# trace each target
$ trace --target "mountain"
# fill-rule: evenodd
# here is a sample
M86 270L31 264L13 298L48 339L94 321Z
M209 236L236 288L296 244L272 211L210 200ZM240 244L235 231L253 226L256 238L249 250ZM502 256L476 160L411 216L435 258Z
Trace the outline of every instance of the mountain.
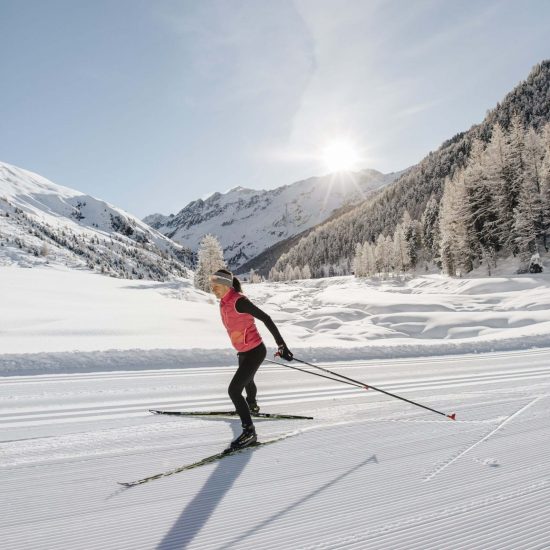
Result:
M236 269L275 244L293 237L328 219L335 210L346 204L358 202L392 182L400 173L383 174L375 170L365 170L352 173L341 173L311 178L270 190L254 190L238 186L225 193L215 193L206 199L193 201L175 215L155 214L145 217L143 221L178 243L196 250L202 237L208 233L217 236L223 248L225 258L230 268Z
M193 262L193 252L173 242L135 217L103 201L69 188L58 185L32 172L0 162L0 264L16 264L27 266L53 262L75 267L85 267L113 276L164 280L175 276L186 277Z
M300 240L308 235L318 227L314 226L298 234L278 242L266 249L258 255L241 265L234 271L237 275L242 274L248 274L253 271L262 276L268 278L270 269L277 263L279 258L293 248ZM354 209L355 205L352 203L348 203L334 211L321 225L338 218L345 213ZM382 190L372 193L374 195Z
M407 210L413 220L420 220L432 196L437 207L433 215L437 219L439 204L442 196L445 179L466 166L470 157L472 143L477 139L486 144L490 141L494 127L497 123L506 131L510 130L514 118L526 127L539 131L550 119L550 59L535 66L526 80L517 85L495 108L490 111L482 122L444 142L437 151L431 152L416 165L409 169L379 193L339 217L319 225L280 258L275 266L277 271L284 271L287 265L302 267L307 264L317 277L326 272L328 266L341 266L334 272L349 272L349 260L354 256L356 243L373 242L380 234L391 235Z

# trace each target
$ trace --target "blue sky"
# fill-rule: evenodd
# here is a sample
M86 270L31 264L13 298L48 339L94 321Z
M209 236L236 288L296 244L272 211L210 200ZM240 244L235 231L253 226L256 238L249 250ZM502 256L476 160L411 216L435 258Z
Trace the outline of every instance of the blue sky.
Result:
M363 166L387 172L402 169L418 161L446 139L476 123L539 62L550 57L550 2L543 0L506 1L389 0L0 0L0 160L38 172L55 182L100 197L141 217L152 212L173 213L197 198L238 185L268 189L327 172L318 152L334 139L348 138L361 152Z

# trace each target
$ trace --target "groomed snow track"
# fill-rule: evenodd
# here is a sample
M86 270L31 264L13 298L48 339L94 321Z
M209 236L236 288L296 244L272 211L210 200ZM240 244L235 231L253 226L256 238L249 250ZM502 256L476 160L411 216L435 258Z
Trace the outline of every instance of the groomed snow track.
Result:
M314 421L257 421L257 432L265 439L299 430L300 435L226 459L221 462L130 489L120 489L115 482L137 479L191 462L220 450L240 428L238 420L166 417L148 414L147 408L194 409L227 409L225 388L235 367L174 370L5 377L0 386L0 479L2 490L0 525L2 549L258 549L537 549L550 548L550 456L550 349L523 352L371 362L332 363L329 368L447 412L457 412L457 421L451 421L380 394L352 388L277 367L263 366L257 379L263 411L314 415Z

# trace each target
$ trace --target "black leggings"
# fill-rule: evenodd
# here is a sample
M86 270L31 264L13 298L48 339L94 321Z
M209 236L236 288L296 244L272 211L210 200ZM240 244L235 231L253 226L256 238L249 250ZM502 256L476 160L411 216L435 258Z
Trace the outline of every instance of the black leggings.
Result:
M245 352L238 353L239 366L228 387L228 393L232 401L241 420L242 426L247 426L252 425L252 419L247 401L251 403L255 403L257 390L254 380L256 372L266 356L266 346L262 343L253 349ZM246 388L247 399L243 399L242 392Z

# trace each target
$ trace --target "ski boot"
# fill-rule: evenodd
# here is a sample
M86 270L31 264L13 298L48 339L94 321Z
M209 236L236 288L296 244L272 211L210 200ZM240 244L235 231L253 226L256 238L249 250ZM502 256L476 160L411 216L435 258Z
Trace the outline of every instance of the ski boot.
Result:
M256 401L247 401L249 408L250 411L252 415L256 415L260 412L260 408Z
M256 443L257 441L257 437L254 425L252 424L248 426L243 426L243 431L240 436L233 441L230 446L229 451L233 451L247 447Z

